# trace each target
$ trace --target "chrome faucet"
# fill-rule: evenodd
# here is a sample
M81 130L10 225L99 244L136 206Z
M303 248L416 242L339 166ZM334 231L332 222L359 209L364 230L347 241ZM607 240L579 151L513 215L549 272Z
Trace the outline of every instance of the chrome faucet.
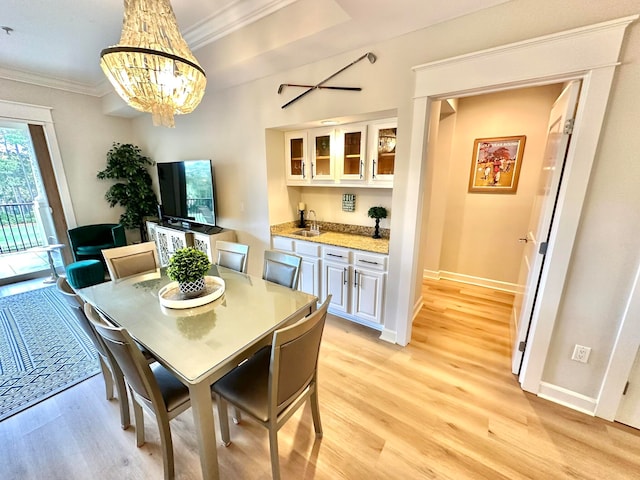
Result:
M308 213L309 220L311 220L311 215L313 215L313 220L310 227L310 231L315 232L319 232L319 228L317 224L316 212L313 210L309 210Z

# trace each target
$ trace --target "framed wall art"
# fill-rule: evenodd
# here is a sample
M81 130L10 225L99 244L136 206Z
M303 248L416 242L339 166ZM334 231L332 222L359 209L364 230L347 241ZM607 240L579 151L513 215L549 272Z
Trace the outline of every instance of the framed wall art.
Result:
M526 136L513 136L475 139L474 143L468 191L472 193L516 193L521 169Z

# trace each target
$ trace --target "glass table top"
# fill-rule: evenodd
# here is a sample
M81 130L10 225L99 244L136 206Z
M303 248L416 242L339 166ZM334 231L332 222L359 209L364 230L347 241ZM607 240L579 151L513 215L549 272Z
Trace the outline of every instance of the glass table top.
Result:
M221 267L213 266L208 275L221 277L225 282L225 293L214 302L190 309L170 309L161 305L158 298L158 291L170 282L165 268L132 277L108 282L80 289L79 293L83 299L97 308L116 324L126 328L133 337L188 383L194 383L211 374L233 356L245 350L291 319L301 318L318 299L314 296L254 277Z

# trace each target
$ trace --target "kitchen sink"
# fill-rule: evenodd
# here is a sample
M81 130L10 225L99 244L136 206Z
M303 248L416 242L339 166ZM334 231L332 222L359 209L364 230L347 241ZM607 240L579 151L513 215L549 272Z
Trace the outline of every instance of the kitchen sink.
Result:
M308 230L302 229L304 230L300 230L293 232L293 235L296 235L306 237L315 237L321 235L321 232L319 231Z

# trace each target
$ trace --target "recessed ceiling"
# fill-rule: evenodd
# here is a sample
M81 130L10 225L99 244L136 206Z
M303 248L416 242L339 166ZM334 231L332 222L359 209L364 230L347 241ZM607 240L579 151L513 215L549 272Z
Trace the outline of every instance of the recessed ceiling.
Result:
M209 89L220 89L313 62L499 4L509 0L183 0L172 0L172 5L183 35L207 73ZM99 53L104 48L118 43L122 24L124 2L120 0L3 0L0 27L11 27L11 32L0 31L0 77L101 96L111 90L99 66Z

